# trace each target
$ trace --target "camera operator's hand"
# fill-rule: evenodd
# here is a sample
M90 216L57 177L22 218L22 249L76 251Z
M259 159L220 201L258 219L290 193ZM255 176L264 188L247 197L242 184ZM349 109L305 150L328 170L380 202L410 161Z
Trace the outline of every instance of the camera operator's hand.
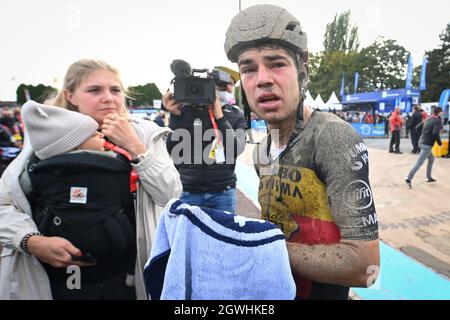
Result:
M181 115L182 111L181 112L182 107L182 103L178 103L174 100L173 95L171 92L167 91L163 96L162 98L162 102L164 106L171 114L178 115L178 116Z
M218 94L216 92L216 97L215 101L213 105L209 106L210 109L212 109L215 119L218 120L224 117L222 109L222 105Z

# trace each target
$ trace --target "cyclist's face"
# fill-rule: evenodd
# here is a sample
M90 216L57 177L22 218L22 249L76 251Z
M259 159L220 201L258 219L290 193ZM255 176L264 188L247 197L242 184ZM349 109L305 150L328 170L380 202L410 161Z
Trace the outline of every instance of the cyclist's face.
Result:
M291 57L284 49L278 48L256 48L245 51L240 55L238 63L243 87L249 104L252 110L261 118L265 120L270 124L280 124L294 117L299 103L300 95L298 80L298 73L294 61Z

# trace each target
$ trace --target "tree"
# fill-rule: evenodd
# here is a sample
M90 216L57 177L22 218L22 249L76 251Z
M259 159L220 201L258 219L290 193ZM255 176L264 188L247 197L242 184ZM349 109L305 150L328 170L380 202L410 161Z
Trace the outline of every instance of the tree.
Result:
M162 94L154 83L146 83L148 84L128 87L128 93L130 97L134 98L133 105L138 106L153 106L153 100L161 100Z
M325 51L317 54L311 54L309 59L310 75L310 82L309 89L313 95L320 94L325 100L334 92L339 93L341 85L342 75L353 75L357 69L359 40L358 42L358 28L350 25L350 10L343 13L335 16L333 21L327 24L324 40ZM352 84L353 78L350 82Z
M314 78L318 75L320 66L324 54L325 53L321 52L317 54L311 53L309 54L308 63L310 80Z
M353 85L353 74L358 68L358 58L359 54L356 52L345 53L344 51L334 51L332 52L325 52L315 55L311 55L310 64L311 69L309 89L313 95L321 94L322 97L326 100L334 92L339 93L341 86L342 76L345 75L347 85Z
M372 44L358 52L359 45L357 32L358 28L350 25L350 10L336 16L333 21L327 25L324 44L325 51L315 55L311 54L309 65L311 82L309 88L312 94L316 95L320 93L325 99L333 92L340 92L342 77L345 74L346 84L346 93L353 93L355 72L359 72L358 92L388 89L405 88L407 61L410 53L394 40L379 38Z
M358 33L358 26L350 26L350 12L349 10L339 15L336 14L333 22L327 24L324 42L325 51L345 51L343 52L357 51L359 46Z
M412 87L415 88L419 88L420 84L421 70L422 66L420 65L416 67L415 67L413 71Z
M426 55L428 60L426 84L427 88L422 94L422 101L427 102L434 102L439 101L441 92L446 89L450 89L450 23L448 23L445 30L440 35L441 45L439 48L426 52Z
M28 100L27 93L30 99L40 103L42 103L47 99L51 98L57 94L58 90L50 86L46 86L42 84L36 86L30 85L20 84L16 90L16 100L19 104L23 104Z
M397 44L395 40L386 39L380 37L375 40L375 42L366 48L362 49L359 55L359 69L361 77L361 90L368 91L374 91L388 89L404 88L405 86L407 61L410 54L405 48L398 44Z

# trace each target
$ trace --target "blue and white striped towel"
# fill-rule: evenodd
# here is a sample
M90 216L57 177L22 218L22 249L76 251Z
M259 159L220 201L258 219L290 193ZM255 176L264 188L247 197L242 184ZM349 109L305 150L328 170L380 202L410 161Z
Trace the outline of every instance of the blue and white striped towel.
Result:
M276 300L286 300L295 298L296 289L290 267L285 239L281 230L271 223L263 220L247 218L223 211L191 206L174 198L167 205L162 213L149 259L144 268L144 278L147 291L152 299L187 300L261 300L265 299Z

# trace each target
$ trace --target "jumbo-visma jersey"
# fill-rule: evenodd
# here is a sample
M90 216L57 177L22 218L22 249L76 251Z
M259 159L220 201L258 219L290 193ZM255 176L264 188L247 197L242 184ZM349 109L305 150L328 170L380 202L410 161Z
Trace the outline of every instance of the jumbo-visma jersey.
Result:
M260 177L259 196L262 218L277 224L283 231L288 241L312 245L337 243L342 239L368 241L378 239L378 226L372 191L368 179L368 155L366 146L352 127L333 114L314 112L304 128L296 128L285 150L273 161L268 154L270 138L263 141L255 154L258 173ZM349 288L328 284L321 284L302 278L296 278L297 298L332 299L348 296Z

